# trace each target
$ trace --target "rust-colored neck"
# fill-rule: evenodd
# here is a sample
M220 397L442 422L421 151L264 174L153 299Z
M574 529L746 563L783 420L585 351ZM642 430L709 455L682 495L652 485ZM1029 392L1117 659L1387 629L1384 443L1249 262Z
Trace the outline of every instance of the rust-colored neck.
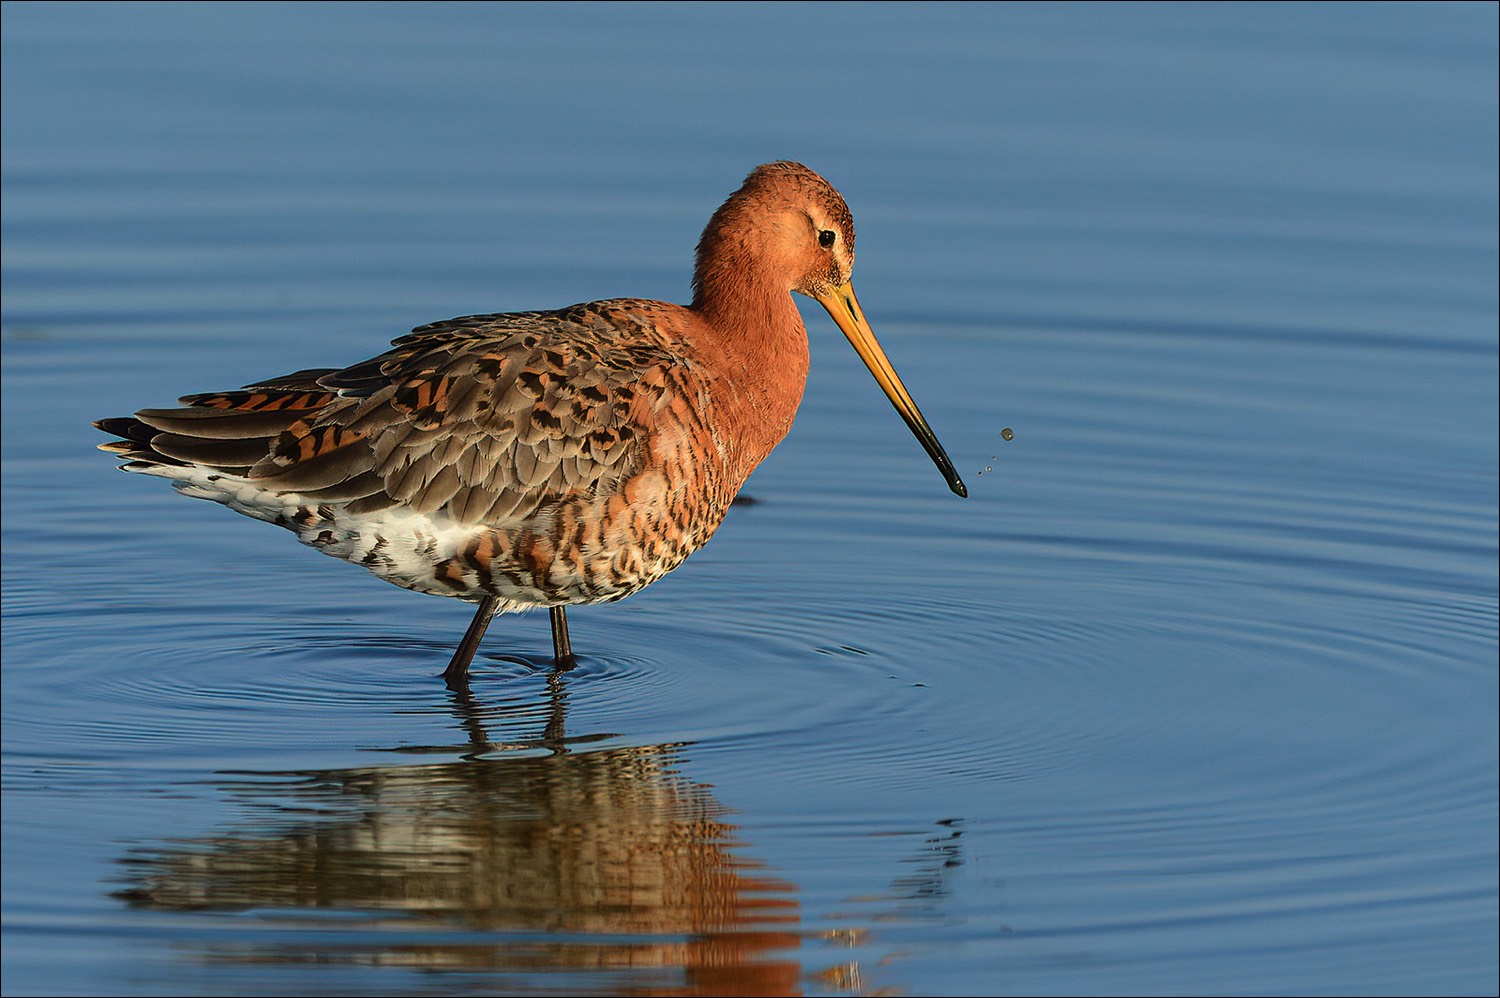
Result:
M782 274L777 274L769 261L744 239L726 233L746 233L744 227L720 224L721 215L735 206L730 201L717 212L699 245L692 308L705 323L707 343L702 346L718 355L723 376L720 417L723 427L722 439L734 442L731 462L741 482L789 431L804 390L809 362L806 330Z

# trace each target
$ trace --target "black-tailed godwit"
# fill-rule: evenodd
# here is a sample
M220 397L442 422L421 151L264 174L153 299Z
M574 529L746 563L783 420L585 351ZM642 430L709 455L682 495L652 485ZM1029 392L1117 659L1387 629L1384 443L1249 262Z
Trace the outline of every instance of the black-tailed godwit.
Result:
M662 577L710 539L747 477L788 432L804 390L809 360L807 334L790 292L806 294L824 305L957 495L967 492L951 462L872 334L850 283L855 238L852 217L841 195L816 172L792 162L758 166L712 216L698 244L691 306L630 298L600 301L547 311L467 316L418 327L375 358L340 369L311 368L230 391L183 396L180 408L148 409L95 424L120 438L100 446L121 457L123 470L165 477L184 493L290 529L302 542L405 588L480 604L444 675L451 685L463 684L482 635L495 612L549 607L557 665L572 664L565 606L616 601Z

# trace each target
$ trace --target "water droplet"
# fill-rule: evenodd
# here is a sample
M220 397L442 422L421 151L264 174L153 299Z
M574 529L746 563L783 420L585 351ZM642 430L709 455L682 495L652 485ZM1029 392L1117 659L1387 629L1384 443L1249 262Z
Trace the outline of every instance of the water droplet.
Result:
M1009 427L1002 428L1001 435L1002 439L1008 442L1013 440L1015 435L1013 430Z

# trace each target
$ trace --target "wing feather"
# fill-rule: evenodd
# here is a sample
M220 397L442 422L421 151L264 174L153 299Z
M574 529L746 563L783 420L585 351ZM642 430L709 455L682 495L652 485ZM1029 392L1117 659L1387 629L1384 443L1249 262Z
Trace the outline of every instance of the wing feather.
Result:
M651 434L650 407L639 404L644 386L665 384L664 372L690 363L672 352L651 323L656 303L623 300L593 303L555 312L468 316L417 328L380 355L341 369L307 369L226 392L184 396L183 408L142 410L135 419L103 420L100 427L127 439L112 445L124 458L233 469L270 491L293 493L342 504L349 512L370 513L400 505L419 513L448 516L457 523L501 526L532 518L571 497L608 495L642 465Z

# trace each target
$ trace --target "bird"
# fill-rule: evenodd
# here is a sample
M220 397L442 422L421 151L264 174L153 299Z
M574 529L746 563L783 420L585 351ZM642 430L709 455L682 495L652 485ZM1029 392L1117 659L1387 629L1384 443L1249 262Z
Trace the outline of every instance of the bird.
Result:
M670 572L712 537L749 475L789 432L810 370L808 336L792 293L818 300L851 344L956 496L967 496L965 484L873 334L851 284L855 239L852 215L842 195L817 172L797 162L779 161L758 166L713 213L697 244L689 305L633 298L594 301L551 310L469 315L423 325L392 341L389 351L343 368L313 368L252 382L243 388L182 396L174 408L150 408L93 423L115 439L98 446L118 458L121 470L167 478L179 492L285 528L305 544L404 588L477 603L476 613L442 676L452 688L464 688L480 641L495 614L544 607L549 611L556 668L575 664L565 608L624 599Z

